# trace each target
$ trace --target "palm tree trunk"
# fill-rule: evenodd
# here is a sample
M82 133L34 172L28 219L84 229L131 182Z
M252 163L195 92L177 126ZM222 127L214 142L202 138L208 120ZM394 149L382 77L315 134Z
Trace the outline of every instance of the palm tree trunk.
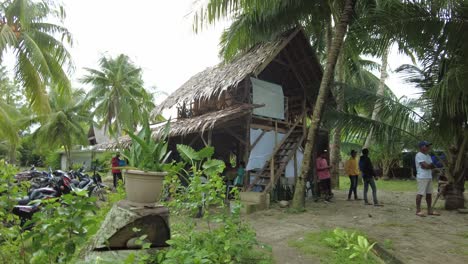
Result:
M339 188L339 166L341 159L341 126L337 126L333 131L332 143L330 147L330 151L331 175L331 182L333 188ZM337 105L337 111L342 112L344 109L345 100L344 95L344 86L340 85L340 84L344 83L344 54L345 53L341 52L337 62L336 69L336 78L338 85L335 86L335 98Z
M66 154L67 168L65 169L70 169L72 165L71 162L71 151L69 147L68 146L64 146L65 156Z
M308 130L303 160L300 174L296 182L296 186L292 204L293 210L302 211L305 209L305 182L311 163L311 158L314 150L325 99L326 99L330 91L330 84L333 80L334 72L340 50L349 24L351 20L351 16L354 11L356 0L346 0L342 15L339 22L336 26L333 40L331 48L328 52L327 64L322 78L317 98L314 107L313 114L311 118L311 124Z
M446 172L450 183L446 190L447 191L445 205L445 209L450 210L464 208L464 196L463 194L465 190L464 185L466 179L465 178L468 170L467 166L468 164L467 160L468 144L468 129L464 128L460 136L457 141L457 147L452 147L452 149L447 152L449 160L448 165Z
M389 53L390 49L390 45L384 52L382 56L382 63L380 75L380 80L377 92L378 97L379 96L383 96L385 91L385 82L388 76L387 72L388 58ZM381 106L381 102L376 102L374 106L374 107L371 118L373 120L378 120L378 114L380 110ZM367 137L363 148L368 148L372 143L373 134L373 130L371 129Z
M16 143L11 143L9 153L9 160L10 164L16 164L16 153L17 147Z

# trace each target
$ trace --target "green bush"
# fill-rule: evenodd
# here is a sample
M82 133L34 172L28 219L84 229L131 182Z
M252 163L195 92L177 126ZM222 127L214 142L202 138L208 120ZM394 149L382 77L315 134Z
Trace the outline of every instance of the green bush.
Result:
M59 152L55 152L55 151L47 154L45 163L46 167L50 167L54 170L55 169L60 169L61 167L61 155Z
M77 263L78 253L85 246L89 240L97 231L101 223L114 203L124 197L123 187L119 186L116 193L109 194L108 203L101 203L98 209L95 197L88 197L86 191L73 192L55 199L41 200L41 211L34 214L33 219L26 223L30 230L22 230L19 218L10 212L17 203L15 199L24 196L27 192L28 186L12 184L16 169L0 160L0 263Z
M16 199L24 196L27 192L27 185L19 185L13 184L13 178L16 172L16 168L11 165L6 164L4 160L0 160L0 263L17 263L22 262L26 263L27 256L27 250L25 246L25 240L20 225L20 221L18 217L10 212L17 203Z
M111 165L111 161L112 157L116 154L113 152L105 152L103 153L99 153L96 155L96 159L94 161L93 165L96 165L100 172L106 173L110 171Z
M363 234L356 232L352 232L344 230L338 228L334 230L323 230L319 232L308 233L305 236L293 241L289 241L290 245L297 248L303 253L313 255L319 259L320 263L329 264L341 263L354 264L358 264L365 263L370 264L383 263L376 255L371 252L374 244L370 244Z
M238 199L231 201L228 207L226 203L226 187L220 175L225 166L222 161L210 158L214 152L213 147L206 147L198 151L184 145L177 145L177 150L184 161L167 165L166 169L169 173L165 181L165 186L170 200L165 204L170 208L171 213L177 215L180 222L171 225L172 238L168 242L171 246L168 250L160 252L157 257L157 263L267 263L271 261L268 257L252 260L257 246L262 246L257 242L254 230L240 218L240 203ZM233 189L233 195L238 198L238 189ZM182 178L187 186L182 185ZM200 220L193 218L197 216Z

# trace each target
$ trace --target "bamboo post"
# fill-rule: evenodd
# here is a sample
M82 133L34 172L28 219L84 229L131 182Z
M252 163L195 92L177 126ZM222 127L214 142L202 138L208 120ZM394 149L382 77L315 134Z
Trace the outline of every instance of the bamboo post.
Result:
M278 134L277 136L278 132L278 124L276 120L274 121L275 129L275 148L276 148L278 143L277 140L278 142L277 138Z
M297 155L297 151L295 152L293 158L294 156L294 182L295 182L297 178L298 166Z
M270 162L270 180L273 184L275 172L274 171L274 164L275 160L273 155Z
M211 128L208 132L208 146L212 146L212 130Z

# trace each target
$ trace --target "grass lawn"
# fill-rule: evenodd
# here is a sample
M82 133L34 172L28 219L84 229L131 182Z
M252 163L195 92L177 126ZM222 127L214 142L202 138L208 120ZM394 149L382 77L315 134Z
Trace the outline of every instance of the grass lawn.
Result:
M385 180L379 179L376 183L378 190L393 191L401 191L408 192L412 191L416 192L417 188L415 180ZM350 182L349 177L341 176L340 179L340 190L348 190L350 185ZM358 190L363 188L363 186L361 182L359 186L358 184ZM435 180L434 185L435 187L437 183Z
M366 264L383 263L376 255L370 252L367 260L363 258L365 257L359 256L350 260L350 255L354 252L348 250L344 247L340 248L333 248L325 239L333 237L333 230L323 230L323 231L305 234L305 236L298 239L289 241L288 244L293 247L298 248L302 253L312 255L320 260L320 263L328 264L345 263L350 264L357 263L355 264L366 263Z
M376 183L378 190L390 191L411 192L417 192L417 187L416 180L385 180L379 179ZM340 185L339 190L349 190L350 182L349 177L345 176L340 176ZM358 191L363 188L362 181L358 187ZM465 189L468 189L468 180L465 183ZM434 189L437 185L437 181L433 181Z

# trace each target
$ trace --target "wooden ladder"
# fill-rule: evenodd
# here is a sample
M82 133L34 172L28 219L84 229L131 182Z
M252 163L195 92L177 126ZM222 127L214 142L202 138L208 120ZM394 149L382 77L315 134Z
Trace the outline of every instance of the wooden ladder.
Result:
M274 150L270 158L265 163L262 169L257 173L255 178L251 185L247 189L247 191L252 191L260 187L263 192L267 193L273 188L280 177L283 174L288 163L301 145L305 137L303 128L298 127L298 125L303 119L299 118L286 134Z

